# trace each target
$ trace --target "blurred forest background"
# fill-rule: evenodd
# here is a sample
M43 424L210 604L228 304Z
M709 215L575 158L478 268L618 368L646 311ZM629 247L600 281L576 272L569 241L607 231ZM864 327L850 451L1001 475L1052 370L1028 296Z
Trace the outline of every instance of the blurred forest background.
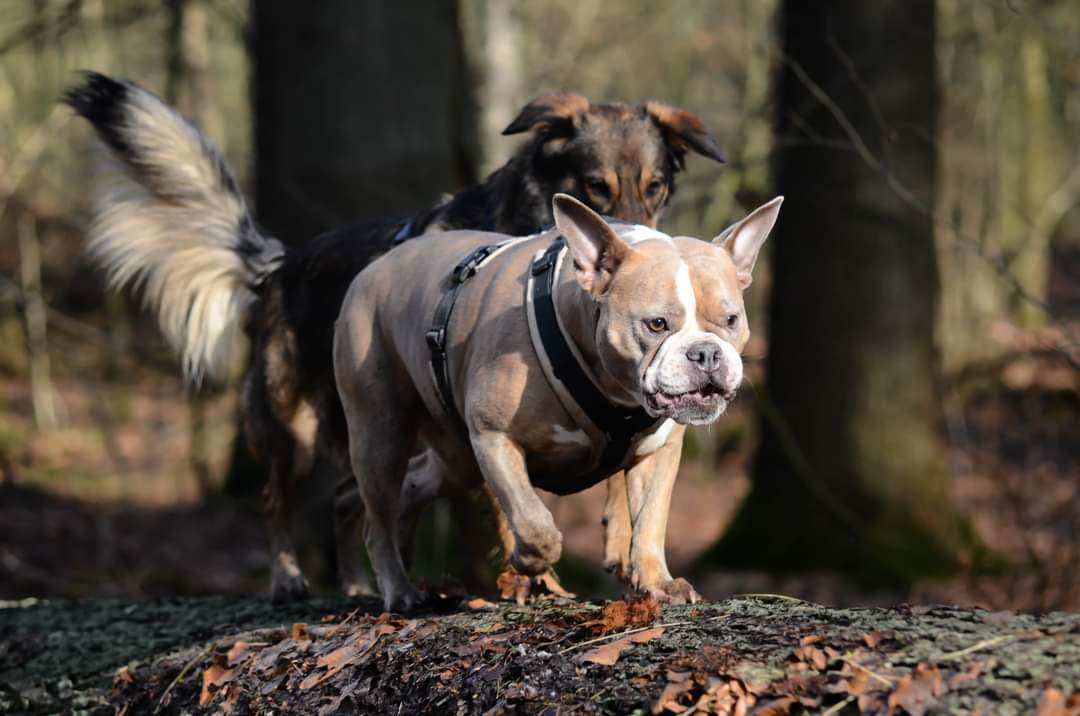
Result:
M138 303L106 290L81 255L91 187L89 127L56 101L84 68L134 79L180 108L223 149L266 227L290 244L357 219L417 211L501 165L518 143L499 134L526 101L549 90L577 91L597 101L657 99L698 113L726 148L725 167L692 158L660 228L706 238L775 192L787 195L783 216L748 296L754 337L747 350L749 386L726 417L689 439L669 525L668 559L708 597L744 592L780 592L828 603L949 601L1001 609L1080 609L1080 9L1070 0L974 0L623 2L584 0L359 3L351 0L305 3L225 0L6 0L0 10L0 597L263 591L269 565L257 492L261 476L236 445L237 385L190 394L181 386L176 363ZM602 486L551 503L570 553L559 573L592 595L616 587L600 573ZM456 569L448 509L437 505L420 548L431 580ZM313 535L308 558L322 554Z

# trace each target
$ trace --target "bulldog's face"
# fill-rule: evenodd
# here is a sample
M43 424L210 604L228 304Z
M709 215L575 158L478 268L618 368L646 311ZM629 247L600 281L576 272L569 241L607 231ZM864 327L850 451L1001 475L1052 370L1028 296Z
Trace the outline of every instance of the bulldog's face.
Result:
M716 421L734 397L744 373L740 354L749 337L749 329L742 298L759 251L777 217L782 198L774 199L708 242L686 237L673 238L644 228L622 225L610 226L581 203L563 195L555 197L555 222L570 246L579 282L598 306L594 346L605 371L653 417L668 417L682 424L703 425Z

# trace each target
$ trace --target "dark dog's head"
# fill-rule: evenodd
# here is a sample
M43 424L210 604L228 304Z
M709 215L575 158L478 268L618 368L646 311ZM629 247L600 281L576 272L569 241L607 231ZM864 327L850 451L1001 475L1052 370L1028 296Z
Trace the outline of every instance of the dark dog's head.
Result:
M691 151L720 162L724 161L719 145L698 117L692 113L655 102L634 106L620 103L593 104L583 95L564 93L543 96L529 103L502 133L508 135L531 131L534 140L523 147L520 156L530 164L524 178L531 198L541 202L550 219L550 198L559 191L576 197L598 212L620 220L654 227L674 190L674 174L684 167L686 153Z

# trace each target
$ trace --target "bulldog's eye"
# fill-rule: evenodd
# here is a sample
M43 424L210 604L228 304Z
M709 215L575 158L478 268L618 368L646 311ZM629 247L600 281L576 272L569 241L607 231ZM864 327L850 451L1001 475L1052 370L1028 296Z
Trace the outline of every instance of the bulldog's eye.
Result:
M645 191L645 196L648 198L655 198L659 194L663 187L663 183L657 179L648 184Z
M733 328L737 323L739 318L738 314L729 314L726 320L726 324L728 328Z
M654 317L645 320L646 324L650 331L657 333L661 333L668 330L668 324L666 319L662 317Z

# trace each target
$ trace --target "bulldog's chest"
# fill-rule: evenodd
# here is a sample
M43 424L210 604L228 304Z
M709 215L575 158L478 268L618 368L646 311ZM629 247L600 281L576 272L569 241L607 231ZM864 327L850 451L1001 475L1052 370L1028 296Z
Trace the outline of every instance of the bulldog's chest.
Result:
M531 482L544 489L557 485L560 491L567 491L567 487L573 487L576 479L585 477L596 468L607 445L605 440L591 438L589 432L576 425L553 423L545 427L544 435L526 450L526 462ZM636 434L631 442L622 464L613 471L628 467L658 451L671 440L675 423L670 420L662 421L655 429ZM585 489L590 484L585 484L579 489Z

